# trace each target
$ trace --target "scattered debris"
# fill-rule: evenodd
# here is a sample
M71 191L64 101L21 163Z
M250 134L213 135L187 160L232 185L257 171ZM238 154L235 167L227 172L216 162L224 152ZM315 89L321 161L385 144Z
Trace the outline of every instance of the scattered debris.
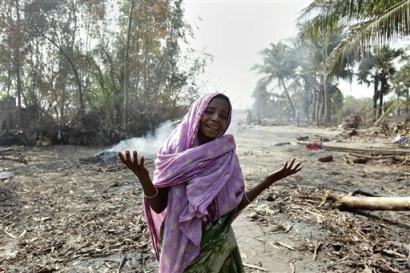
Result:
M324 200L331 200L335 202L337 208L342 209L351 209L374 210L410 210L410 197L383 197L355 196L349 195L345 196L338 194L327 191Z
M358 131L355 129L354 129L350 131L346 134L351 137L354 136L358 135Z
M249 268L258 270L259 271L267 272L269 271L259 266L253 265L247 263L243 263L244 266Z
M359 128L360 124L362 123L362 119L361 119L360 115L356 114L350 114L339 126L340 128L345 129L355 129Z
M332 155L328 155L328 156L318 158L318 161L321 162L329 162L333 161L333 157Z
M0 181L2 180L6 180L14 176L14 173L6 171L0 171Z
M397 135L393 142L393 143L401 145L404 145L408 143L408 138L405 136L403 136L399 134L400 135Z
M301 137L297 137L296 140L301 141L307 141L309 138L309 136L299 136Z
M302 188L298 186L290 196L291 202L283 202L289 198L289 193L281 194L278 190L275 202L270 202L272 207L281 207L281 204L286 203L285 207L281 210L289 220L293 219L297 223L303 222L308 223L317 222L320 226L320 230L323 230L323 238L318 232L313 240L307 239L305 244L301 243L299 239L294 240L300 244L291 247L296 250L305 247L313 253L312 261L322 260L326 261L326 267L319 272L367 272L362 269L368 267L371 272L407 272L407 259L408 255L407 245L398 239L397 235L406 233L410 227L410 219L408 214L395 215L391 214L379 216L376 211L366 216L360 209L346 212L336 209L339 203L329 197L329 191L325 191L314 188ZM257 221L269 227L274 221L271 215L263 214L263 210L259 210ZM381 198L379 197L357 196L345 195L340 193L332 192L335 196L354 198L361 200L368 198ZM278 247L284 246L275 242L269 242L273 246ZM366 195L368 193L361 191L356 191L351 194L361 193ZM402 200L395 203L404 207ZM263 203L254 206L265 206ZM351 267L357 269L350 271ZM405 213L397 211L393 213ZM285 245L290 246L286 241ZM406 202L410 201L409 197Z
M374 154L379 155L410 155L410 149L401 148L401 149L390 147L377 147L371 146L360 148L353 146L348 144L344 145L334 143L334 144L311 143L301 141L296 143L299 145L302 145L309 149L320 149L322 148L329 151L349 152L356 153Z
M307 150L315 151L316 150L322 149L322 147L323 147L321 143L317 142L312 142L310 143L306 143L304 144Z
M291 145L291 143L289 142L279 142L281 143L277 143L273 146L280 146Z

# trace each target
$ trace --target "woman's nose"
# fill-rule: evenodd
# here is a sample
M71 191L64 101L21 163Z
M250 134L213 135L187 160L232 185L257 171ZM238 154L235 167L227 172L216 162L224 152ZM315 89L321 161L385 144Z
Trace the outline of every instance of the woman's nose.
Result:
M212 116L212 120L217 120L221 119L221 114L217 112L215 112Z

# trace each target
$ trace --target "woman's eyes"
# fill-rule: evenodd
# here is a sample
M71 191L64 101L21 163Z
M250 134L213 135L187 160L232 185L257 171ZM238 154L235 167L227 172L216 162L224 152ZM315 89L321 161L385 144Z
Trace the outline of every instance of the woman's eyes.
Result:
M226 120L229 118L225 115L223 114L222 114L221 113L221 117Z
M206 109L205 112L207 114L212 114L215 112L211 109Z
M213 115L215 112L215 110L213 109L207 109L203 112L208 115ZM228 115L224 114L225 113L220 113L219 115L222 119L227 120L228 120Z

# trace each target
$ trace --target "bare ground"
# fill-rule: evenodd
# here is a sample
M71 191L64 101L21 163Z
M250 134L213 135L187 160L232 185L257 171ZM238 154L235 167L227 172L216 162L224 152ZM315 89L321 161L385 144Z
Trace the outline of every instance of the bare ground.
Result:
M327 190L344 193L360 190L382 196L409 196L410 174L408 165L376 161L363 165L347 164L343 158L345 153L320 151L313 152L295 144L295 137L302 136L334 138L340 132L326 129L283 127L253 127L239 130L236 136L238 151L247 186L252 187L266 175L279 168L283 161L293 157L305 160L305 167L301 173L279 182L269 189L236 220L234 226L247 272L410 272L406 261L410 239L410 212L341 212L323 198ZM0 181L0 272L156 272L157 264L151 253L146 227L143 220L141 190L134 176L120 164L101 165L92 163L81 163L79 159L91 156L102 149L98 148L67 146L23 148L22 152L28 161L28 165L8 160L0 160L0 171L14 172L14 177ZM369 138L358 138L351 140L343 140L361 148L370 142ZM318 158L332 153L334 161L326 163L317 162ZM275 146L275 144L289 141L291 145ZM152 158L147 163L152 170ZM383 140L378 139L379 146Z

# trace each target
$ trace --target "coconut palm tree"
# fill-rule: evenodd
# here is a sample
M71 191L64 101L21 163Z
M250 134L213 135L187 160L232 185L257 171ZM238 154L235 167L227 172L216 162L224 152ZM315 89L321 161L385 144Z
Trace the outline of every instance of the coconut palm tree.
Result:
M271 44L269 48L263 49L260 53L263 59L263 63L253 66L251 69L257 71L257 73L262 75L262 77L259 81L258 85L268 85L275 80L277 81L277 86L283 89L283 93L286 97L288 101L291 112L292 118L295 119L296 113L291 97L288 90L287 84L287 80L293 76L296 65L294 58L291 58L292 54L292 49L287 45L281 42L275 44Z
M314 0L303 12L298 20L308 25L302 34L305 36L315 37L320 34L326 32L332 32L337 29L343 29L344 38L332 52L327 59L326 64L326 68L328 72L337 67L339 62L344 59L349 52L355 51L359 57L361 52L354 49L362 49L361 51L369 49L368 45L383 45L387 42L395 38L406 36L410 34L410 0L352 0L348 1L344 0Z
M373 96L373 121L375 121L382 115L384 96L388 93L391 86L389 82L396 71L393 61L404 54L403 50L399 49L394 49L384 46L380 50L376 50L372 53L370 52L365 54L363 59L359 64L357 76L358 76L359 83L363 83L368 85L373 84L374 93Z
M405 111L407 116L409 116L410 94L410 60L408 60L408 62L403 66L400 69L394 76L393 79L393 84L397 87L396 91L398 99L400 99L400 97L404 97L405 101Z
M313 82L315 87L314 97L313 118L319 126L320 123L329 123L331 119L331 106L332 102L331 97L332 90L334 90L333 86L335 80L340 78L347 79L345 78L351 79L352 75L350 67L353 60L347 59L329 73L326 69L325 63L330 53L340 41L341 37L340 33L334 32L325 32L313 37L299 35L301 47L299 51L302 54L294 54L298 59L298 65L297 74L302 74L310 83L311 87ZM304 25L299 25L300 33L304 33L305 29L310 26Z

